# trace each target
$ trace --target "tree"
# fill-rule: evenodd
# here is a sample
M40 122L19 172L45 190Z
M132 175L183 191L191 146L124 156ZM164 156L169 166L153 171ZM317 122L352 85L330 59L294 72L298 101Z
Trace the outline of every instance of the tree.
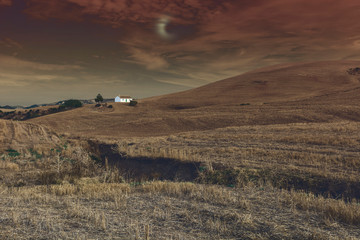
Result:
M66 108L75 108L82 107L82 105L81 101L73 99L69 99L71 100L66 100L62 106L64 106Z
M99 103L100 101L100 103L103 102L104 99L103 98L101 94L99 93L95 99L95 102Z

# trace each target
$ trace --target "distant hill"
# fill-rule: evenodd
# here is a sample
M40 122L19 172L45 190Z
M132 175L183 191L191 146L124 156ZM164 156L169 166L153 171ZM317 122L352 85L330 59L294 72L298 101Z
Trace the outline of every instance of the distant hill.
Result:
M0 109L10 109L8 110L19 108L19 106L12 106L7 105L3 106L0 106ZM21 106L20 107L21 109Z

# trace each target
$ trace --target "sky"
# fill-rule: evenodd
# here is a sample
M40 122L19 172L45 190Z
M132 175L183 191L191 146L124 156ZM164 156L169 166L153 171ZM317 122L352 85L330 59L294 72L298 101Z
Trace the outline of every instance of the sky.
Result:
M180 0L0 0L0 105L28 105L54 102L65 99L92 99L100 92L104 98L112 98L119 94L142 98L180 91L197 87L265 66L293 62L306 62L328 60L360 60L360 1L355 0Z

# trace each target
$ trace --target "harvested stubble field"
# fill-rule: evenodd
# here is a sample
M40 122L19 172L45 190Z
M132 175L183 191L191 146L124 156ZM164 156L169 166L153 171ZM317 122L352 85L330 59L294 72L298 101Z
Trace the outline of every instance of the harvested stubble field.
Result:
M202 185L190 183L151 182L136 186L125 183L100 183L93 179L83 179L71 184L65 184L16 188L1 187L1 229L0 238L5 239L190 239L358 239L360 235L357 224L359 220L359 206L355 204L344 204L339 201L320 198L310 194L282 191L266 186L259 188L249 186L241 189L230 189L219 186Z
M123 153L124 159L138 156L159 159L169 158L184 162L200 162L204 169L193 183L160 181L148 179L143 181L127 179L123 174L110 166L97 165L84 150L77 146L73 139L60 139L61 152L50 152L48 156L39 156L35 153L25 152L15 157L4 155L0 165L2 180L0 203L0 214L1 239L97 239L356 239L360 238L360 206L357 199L330 198L319 195L316 189L295 190L279 189L278 182L272 182L270 177L277 173L291 172L300 176L306 176L317 186L317 176L344 182L359 182L358 162L360 149L358 132L360 123L348 122L278 125L243 127L231 127L208 131L182 133L165 137L131 138L101 144L111 144L113 153ZM266 181L235 174L231 182L226 182L226 176L212 174L224 168L246 170L246 174L272 169ZM166 166L156 165L161 173ZM65 151L64 143L69 145ZM139 164L138 168L146 167Z
M360 239L360 125L359 76L349 74L347 70L360 64L359 62L326 62L322 63L279 66L256 71L185 92L142 100L135 108L115 103L113 109L97 108L91 105L82 108L33 119L27 122L0 121L1 158L0 163L0 239ZM207 102L213 94L220 96L219 103Z
M142 138L129 138L116 143L119 151L133 157L142 156L198 161L209 166L220 166L228 168L247 168L262 169L267 168L280 171L296 171L300 173L307 173L327 178L342 179L349 181L360 181L360 134L360 123L347 121L331 123L299 123L291 124L232 127L203 131L190 132L162 137Z

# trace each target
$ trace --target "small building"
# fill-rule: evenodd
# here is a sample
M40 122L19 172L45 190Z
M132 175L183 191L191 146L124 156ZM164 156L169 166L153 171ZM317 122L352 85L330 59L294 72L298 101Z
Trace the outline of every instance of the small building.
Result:
M115 102L128 103L130 103L131 100L134 100L129 96L119 96L121 95L115 97Z

